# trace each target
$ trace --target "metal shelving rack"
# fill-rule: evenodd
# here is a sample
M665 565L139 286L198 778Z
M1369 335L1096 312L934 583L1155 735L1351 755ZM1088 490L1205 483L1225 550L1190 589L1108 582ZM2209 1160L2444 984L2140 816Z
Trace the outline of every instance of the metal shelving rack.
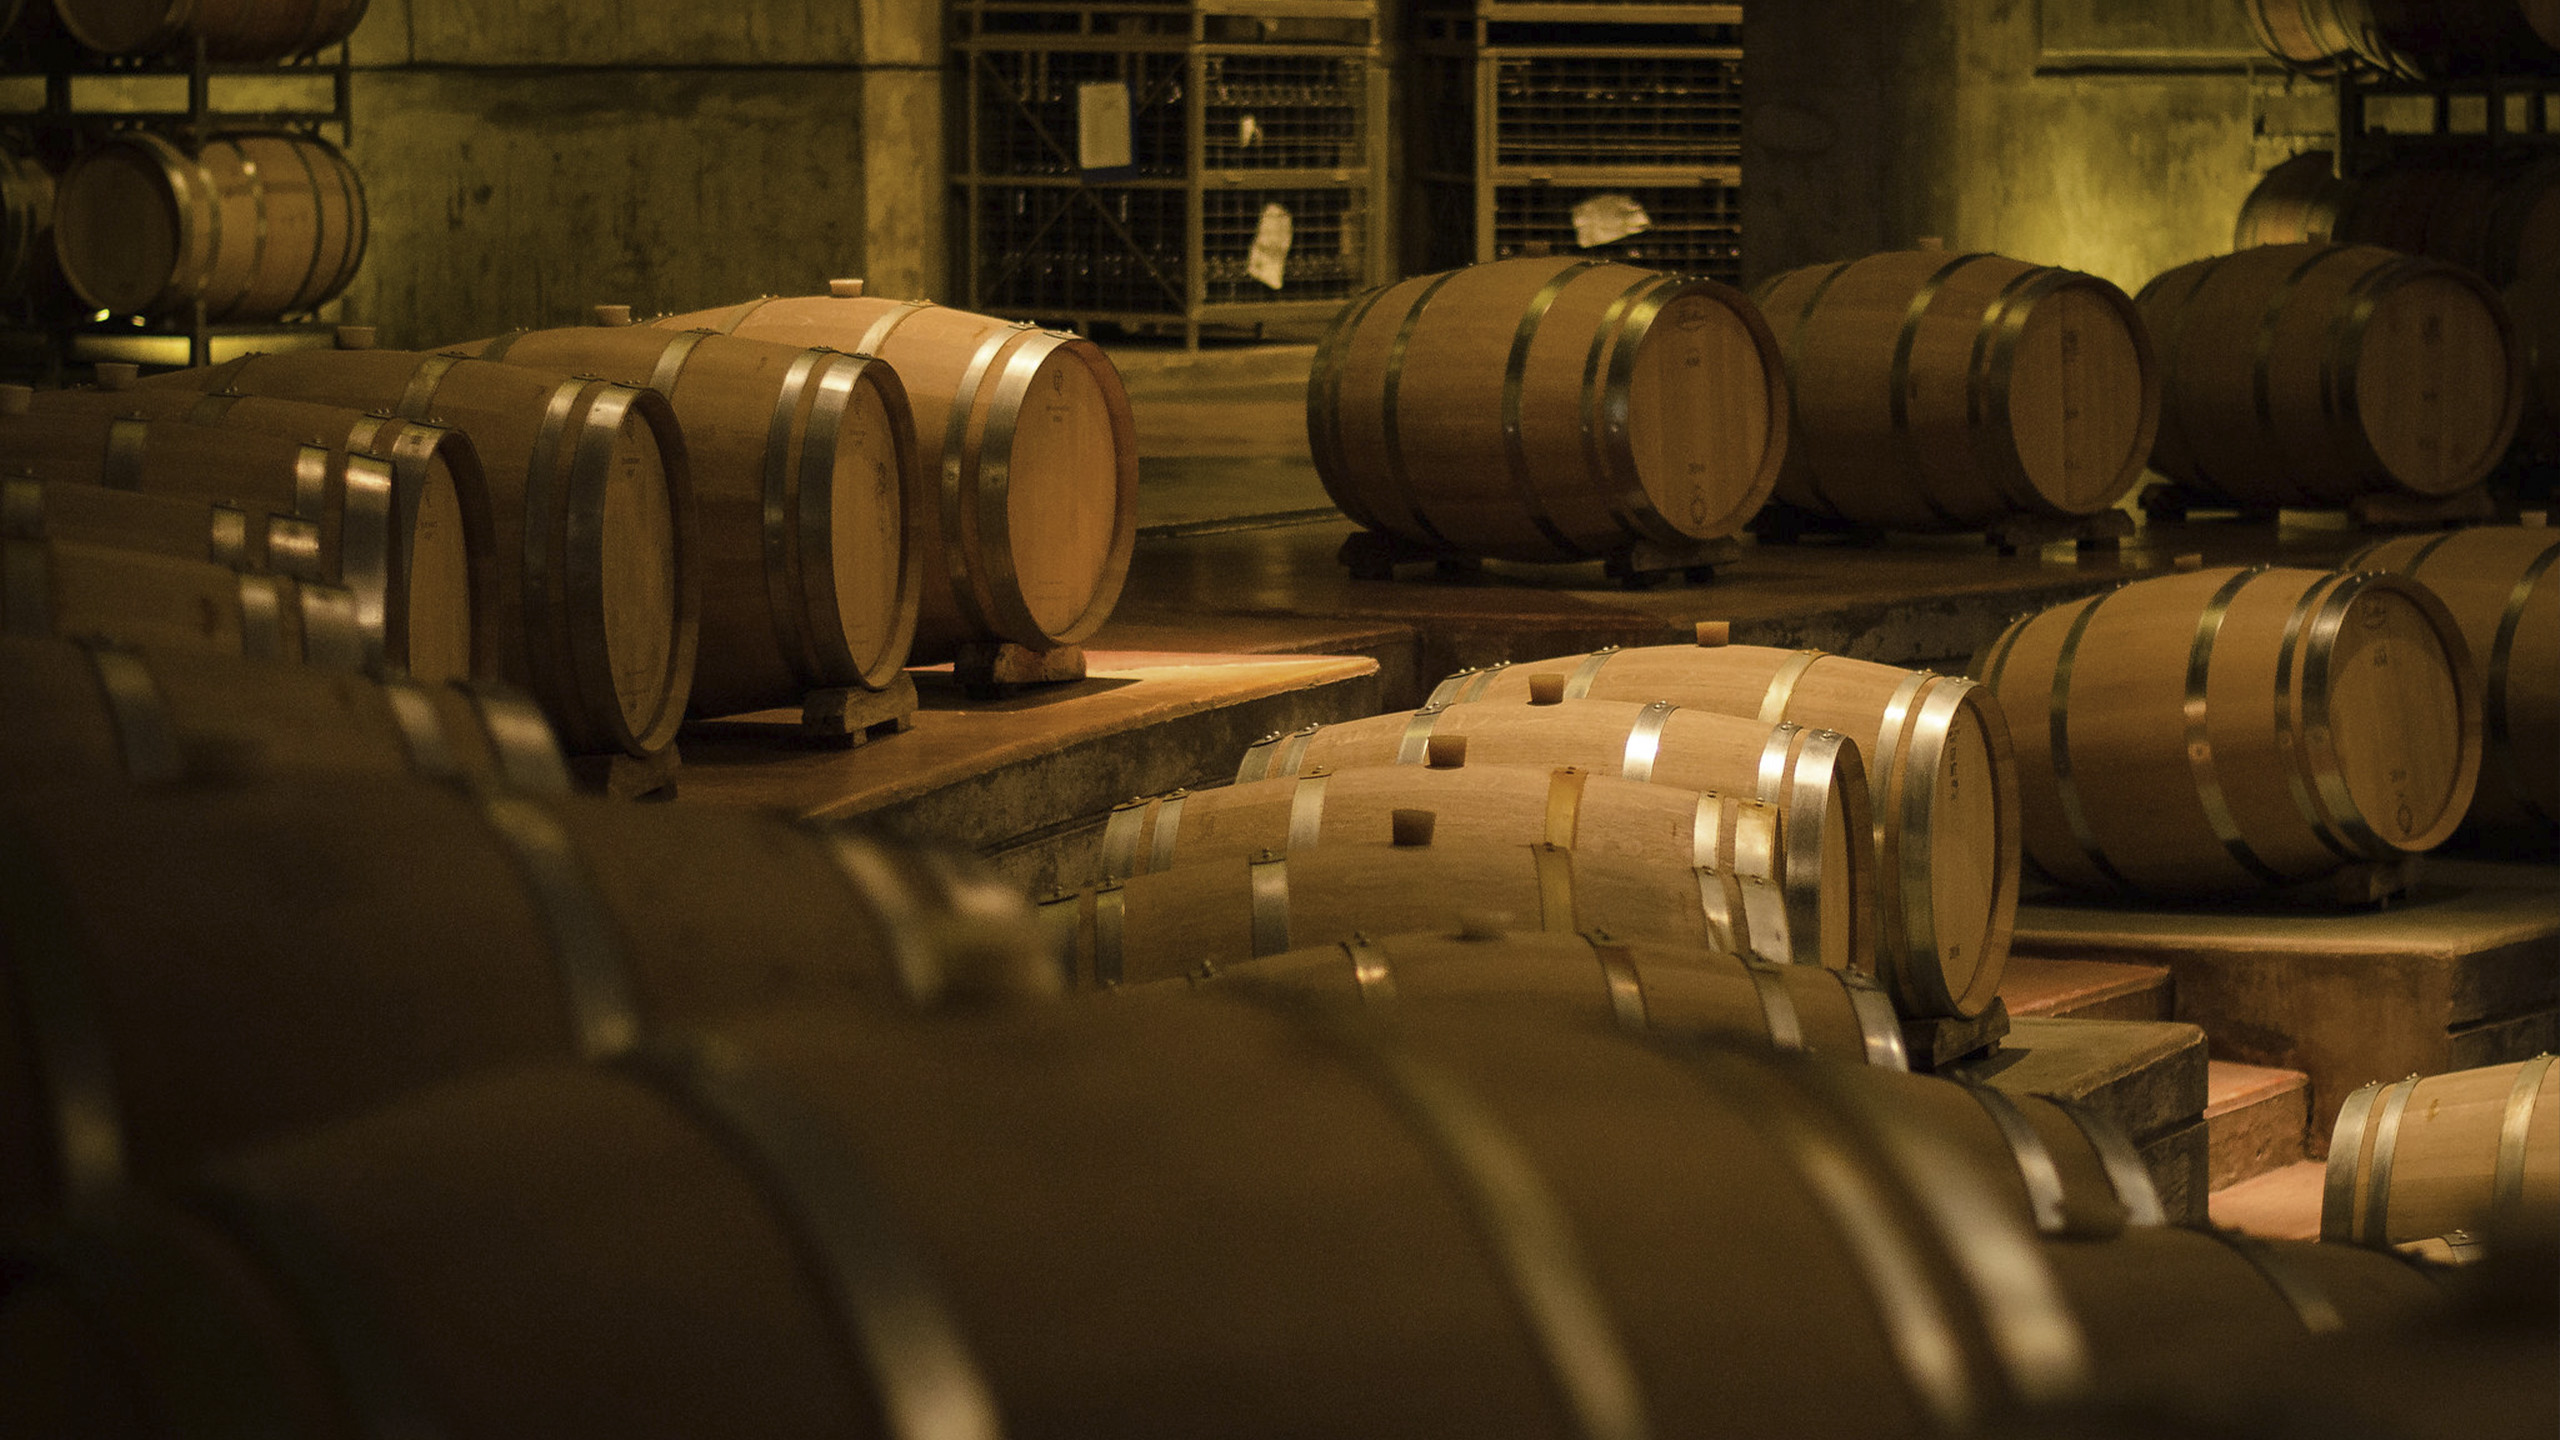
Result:
M1176 329L1195 346L1203 329L1328 319L1344 300L1387 278L1385 64L1372 0L1124 0L1120 3L1024 3L1020 0L959 0L953 43L963 75L955 121L956 274L970 308L1085 327L1101 321L1135 329ZM1130 163L1105 170L1084 169L1077 126L1085 90L1114 84L1127 88ZM1286 213L1291 237L1277 288L1252 274L1252 248L1273 206Z
M343 42L282 62L232 64L210 61L201 38L183 55L131 57L96 56L57 30L11 36L11 47L0 59L0 75L42 75L44 96L38 107L0 113L0 129L14 134L46 169L58 173L74 155L120 129L149 128L176 139L192 154L218 131L245 129L294 130L325 137L330 129L343 150L352 140L352 79L349 46ZM80 308L78 298L67 292L18 296L1 326L15 342L11 357L22 370L37 353L52 380L65 364L122 361L157 367L203 366L254 351L321 347L329 343L332 326L307 318L243 324L209 323L199 301L188 314L99 318ZM217 83L227 80L291 80L326 79L327 103L263 108L231 108L217 103ZM83 96L83 89L122 82L184 79L185 104L158 108L101 105Z
M2560 152L2560 74L2492 75L2451 79L2419 80L2369 73L2353 66L2341 66L2335 80L2338 112L2338 168L2341 178L2358 178L2413 150L2454 150L2480 159ZM2371 99L2422 96L2431 100L2432 130L2425 133L2378 131L2370 128L2368 114ZM2454 126L2457 102L2476 97L2483 103L2483 130L2458 132ZM2511 124L2510 109L2522 110L2522 128Z
M1411 162L1423 231L1414 259L1432 269L1526 255L1585 254L1739 283L1741 272L1742 5L1476 1L1471 6L1427 10L1420 15L1411 65L1418 118ZM1641 207L1649 223L1642 231L1586 247L1579 244L1574 208L1594 196L1623 195Z

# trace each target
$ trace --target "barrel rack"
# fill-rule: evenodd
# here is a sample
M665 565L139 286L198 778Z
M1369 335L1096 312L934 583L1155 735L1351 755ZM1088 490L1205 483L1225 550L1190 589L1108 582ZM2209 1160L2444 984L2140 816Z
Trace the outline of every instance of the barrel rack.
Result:
M48 7L30 6L13 33L0 38L0 88L41 77L41 101L24 107L20 91L1 89L0 138L55 174L84 146L120 129L158 130L193 153L219 130L254 128L322 136L331 129L341 149L352 141L353 119L350 49L345 41L284 62L233 64L210 60L201 34L181 56L106 57L90 53L59 28ZM117 317L87 310L53 269L48 221L44 251L19 294L0 298L0 367L18 378L58 382L67 367L119 361L157 369L207 365L255 351L327 347L333 326L308 316L261 323L209 323L200 301L186 314ZM222 102L236 83L299 81L312 92L325 87L327 100L238 108ZM119 89L133 102L184 83L184 104L117 103Z

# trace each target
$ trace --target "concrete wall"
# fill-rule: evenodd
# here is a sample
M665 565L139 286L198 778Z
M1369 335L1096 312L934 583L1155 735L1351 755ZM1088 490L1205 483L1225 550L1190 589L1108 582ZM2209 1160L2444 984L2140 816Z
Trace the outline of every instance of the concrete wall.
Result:
M1747 23L1746 252L1753 277L1937 238L1953 249L1986 250L2092 271L2132 290L2174 265L2228 249L2237 212L2263 166L2314 143L2323 109L2318 87L2284 78L2259 56L2236 4L2216 0L1800 0L1751 6Z
M354 39L355 161L369 186L373 245L342 318L379 325L385 345L434 344L524 326L579 322L594 303L627 303L643 313L699 308L765 293L814 291L832 276L863 275L883 293L944 294L943 13L935 0L376 0Z

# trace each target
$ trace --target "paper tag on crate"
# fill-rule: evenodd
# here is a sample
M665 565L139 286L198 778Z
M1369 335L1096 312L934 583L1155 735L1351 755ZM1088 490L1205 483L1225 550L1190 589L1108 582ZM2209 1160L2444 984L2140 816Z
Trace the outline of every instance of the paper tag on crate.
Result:
M1606 193L1588 197L1575 205L1571 212L1578 247L1586 249L1616 241L1649 229L1650 218L1639 203L1628 194Z
M1293 218L1286 208L1275 202L1264 205L1247 259L1246 272L1252 278L1274 290L1282 288L1285 264L1293 239Z
M1105 170L1131 167L1134 162L1132 111L1129 88L1122 82L1113 81L1080 84L1077 88L1078 112L1077 146L1079 167L1085 170Z

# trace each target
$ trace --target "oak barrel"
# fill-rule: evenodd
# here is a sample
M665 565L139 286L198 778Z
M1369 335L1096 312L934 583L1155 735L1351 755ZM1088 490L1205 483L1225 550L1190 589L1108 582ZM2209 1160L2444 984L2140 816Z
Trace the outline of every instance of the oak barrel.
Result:
M700 595L693 482L683 435L666 398L654 391L585 377L445 355L344 349L256 355L211 368L148 377L140 385L315 401L445 426L468 434L481 459L489 492L498 585L500 675L534 695L571 753L653 755L669 745L683 719L696 657Z
M1151 995L1230 984L1277 987L1376 1008L1463 1001L1514 1005L1679 1036L1701 1036L1907 1071L1908 1055L1890 999L1865 976L1847 971L1747 959L1726 949L1584 934L1504 929L1480 923L1475 928L1352 937L1333 944L1202 969L1184 978L1116 989L1113 996Z
M2363 0L2243 0L2242 7L2260 45L2269 53L2295 67L2316 73L2329 74L2337 62L2356 52L2359 26L2367 19Z
M1968 1155L1862 1082L1911 1077L1704 1049L1667 1050L1602 1031L1485 1013L1405 1015L1390 1030L1319 1011L1203 997L1197 1004L999 1013L929 1027L863 1014L772 1020L611 1065L490 1072L230 1160L173 1216L126 1211L41 1250L19 1243L0 1325L0 1390L22 1406L101 1404L80 1380L114 1355L163 1435L207 1429L193 1377L219 1372L273 1435L315 1433L293 1418L373 1408L441 1433L594 1436L915 1434L1157 1437L1691 1435L1918 1437L1965 1433L2008 1406L2080 1397L2100 1368L2040 1246ZM305 1350L313 1337L399 1387L355 1388ZM134 1274L194 1324L166 1332L116 1282ZM1773 1336L1790 1337L1787 1364L1759 1360Z
M2168 382L2152 467L2196 493L2253 508L2342 505L2360 494L2399 491L2428 498L2476 486L2503 454L2519 425L2525 378L2525 356L2503 303L2479 278L2448 265L2364 246L2278 245L2196 262L2155 277L2137 299L2160 350Z
M693 331L671 334L651 327L595 327L515 333L456 349L483 359L562 370L656 388L670 399L692 457L701 527L702 635L690 709L707 717L799 704L808 691L853 687L881 690L901 675L911 647L924 582L922 549L909 540L933 522L904 386L889 365L878 360Z
M348 38L368 11L368 0L53 0L64 27L84 46L108 55L141 55L188 48L200 39L208 57L218 61L271 61L302 55Z
M2475 273L2493 286L2506 287L2560 253L2560 162L2456 159L2424 155L2393 161L2350 182L2334 179L2330 152L2307 152L2268 172L2243 206L2233 249L2272 244L2345 243L2372 245L2444 261Z
M1819 945L1792 935L1785 897L1821 887L1839 887L1858 899L1870 893L1868 854L1852 846L1845 873L1791 880L1785 868L1804 859L1785 846L1783 813L1775 804L1636 781L1575 768L1465 763L1463 748L1447 746L1427 765L1303 770L1296 775L1133 802L1115 809L1104 831L1103 872L1122 878L1183 864L1240 860L1265 851L1298 853L1324 843L1385 837L1397 808L1420 808L1436 814L1436 838L1491 843L1548 843L1582 854L1694 872L1713 948L1776 963L1822 962Z
M1815 652L1725 644L1720 627L1706 626L1699 645L1620 648L1461 671L1433 691L1433 703L1525 699L1542 676L1562 683L1562 698L1652 702L1844 733L1859 746L1870 787L1879 969L1895 992L1920 998L1919 1013L1974 1015L1989 1007L2004 971L2019 887L2018 786L2006 723L1988 693L1970 681Z
M2479 675L2454 619L2426 586L2394 575L2263 568L2211 569L2144 580L2016 622L1989 649L1979 671L2012 721L2026 857L2045 875L2073 889L2178 896L2230 895L2327 875L2352 862L2387 862L2437 846L2462 821L2482 764Z
M0 786L25 791L65 782L154 784L231 782L297 775L399 775L498 783L533 792L566 792L569 777L547 725L531 704L505 688L467 680L426 683L398 676L381 678L201 653L133 650L101 642L0 638L0 710L10 721L0 732Z
M362 182L339 150L313 135L249 133L213 135L196 155L149 131L125 130L75 157L58 178L53 221L56 253L68 283L88 304L121 315L180 315L201 301L208 321L268 320L313 309L342 293L360 267L369 227Z
M2383 69L2421 78L2463 75L2548 71L2560 61L2560 5L2551 0L2341 0L2361 22L2357 27L2357 52Z
M2484 763L2469 818L2499 826L2529 819L2544 826L2560 825L2560 529L2546 527L2486 527L2385 541L2353 558L2352 567L2388 570L2415 579L2441 598L2455 619L2486 682L2483 712Z
M2460 1233L2495 1244L2547 1247L2560 1241L2560 1061L2546 1055L2515 1063L2365 1086L2348 1095L2335 1124L2326 1162L2321 1227L2323 1238L2369 1245L2398 1244Z
M1992 255L1910 250L1793 271L1765 281L1755 292L1779 340L1793 401L1793 441L1775 487L1779 500L1816 514L1893 530L1976 530L2014 515L2078 518L2113 506L2139 479L2160 415L2160 378L2141 318L2119 288L2098 277Z
M1395 282L1347 305L1319 344L1308 388L1308 433L1318 473L1335 505L1368 529L1444 552L1532 561L1570 561L1606 555L1639 543L1678 547L1735 534L1765 502L1790 442L1785 413L1785 377L1768 326L1743 294L1710 280L1671 276L1614 262L1561 259L1511 259Z
M1237 771L1237 782L1299 775L1317 766L1342 769L1425 764L1435 737L1464 737L1472 763L1580 770L1760 802L1777 808L1784 912L1794 954L1819 956L1826 967L1872 971L1876 947L1872 893L1854 886L1822 883L1822 877L1859 875L1848 856L1870 831L1870 803L1862 758L1854 742L1834 733L1673 707L1577 699L1553 705L1444 705L1270 736L1249 750Z
M367 644L355 595L342 588L277 574L242 571L220 563L79 542L12 535L0 539L0 632L11 636L96 638L141 648L211 652L355 671L367 664Z
M16 461L45 476L124 490L211 499L307 526L306 552L275 567L349 588L358 595L376 656L431 681L493 672L495 664L498 568L484 478L465 441L449 432L404 435L405 423L327 407L139 388L122 393L38 392L23 414L0 409L0 438Z
M2329 151L2312 151L2297 155L2267 171L2245 200L2234 228L2233 251L2242 251L2271 244L2330 243L2336 236L2341 211L2354 186L2336 175L2335 155Z
M21 299L40 287L40 277L55 267L51 229L55 190L54 176L41 160L14 147L0 146L0 296ZM6 34L6 21L0 21L0 34Z
M937 497L936 522L916 532L927 572L913 654L920 665L953 659L963 645L1005 641L1041 652L1087 639L1109 617L1126 579L1136 531L1137 451L1128 395L1107 356L1087 339L925 302L836 294L768 299L658 319L660 329L700 329L794 347L820 347L879 357L895 369L915 410L917 465Z
M81 784L10 790L0 803L9 856L0 908L17 985L0 988L0 1074L36 1079L0 1087L0 1203L19 1205L181 1177L212 1154L391 1100L405 1091L471 1070L623 1050L645 1025L699 1023L776 1008L816 1011L908 996L927 1001L986 981L1002 965L1056 990L1056 974L1018 892L931 848L799 827L759 811L631 804L505 788L338 775L230 787Z

